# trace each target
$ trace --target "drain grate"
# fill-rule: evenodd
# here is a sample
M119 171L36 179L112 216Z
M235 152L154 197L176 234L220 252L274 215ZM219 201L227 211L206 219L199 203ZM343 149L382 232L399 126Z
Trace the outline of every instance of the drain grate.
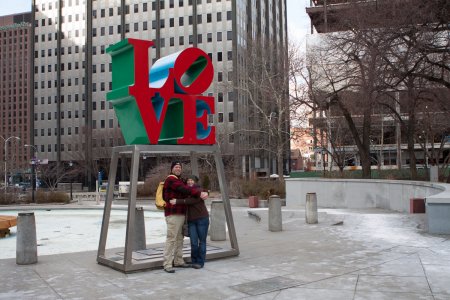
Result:
M275 277L251 282L237 285L230 287L238 291L252 296L259 295L271 292L288 288L301 285L302 283L299 281L294 280L284 277Z

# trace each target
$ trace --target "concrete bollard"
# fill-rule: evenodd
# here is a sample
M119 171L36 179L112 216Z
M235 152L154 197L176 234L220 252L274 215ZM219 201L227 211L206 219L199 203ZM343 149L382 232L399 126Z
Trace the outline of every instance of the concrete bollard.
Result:
M133 243L133 251L144 250L146 249L146 243L145 226L144 211L143 207L136 207L135 212L135 231Z
M211 217L210 236L210 240L213 241L222 241L226 240L226 230L225 223L226 223L224 207L223 202L222 200L213 200L211 203Z
M281 202L280 197L276 195L269 196L268 205L269 210L268 215L268 223L269 231L275 232L282 231L282 219L281 206Z
M317 224L318 222L317 198L316 193L308 193L306 194L305 213L306 223L309 224Z
M35 219L34 212L22 212L18 214L17 225L16 250L16 264L20 265L24 265L37 263L37 245L36 232Z
M431 166L430 166L429 170L430 182L438 182L439 180L439 171L438 166L433 165Z

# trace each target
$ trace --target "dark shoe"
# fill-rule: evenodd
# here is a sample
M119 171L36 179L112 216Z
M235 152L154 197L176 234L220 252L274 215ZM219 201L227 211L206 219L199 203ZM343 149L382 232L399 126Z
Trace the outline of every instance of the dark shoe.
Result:
M197 264L192 264L192 268L196 269L200 269L203 267L201 265Z
M164 271L168 273L175 273L175 270L171 267L167 267L169 268L164 268Z
M174 267L179 268L190 268L193 266L190 264L186 263L182 265L174 265Z

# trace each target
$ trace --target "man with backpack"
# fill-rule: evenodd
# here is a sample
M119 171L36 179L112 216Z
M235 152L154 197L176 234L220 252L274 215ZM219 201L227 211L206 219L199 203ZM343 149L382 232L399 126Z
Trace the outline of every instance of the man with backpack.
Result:
M208 194L197 187L190 187L185 184L181 178L182 166L178 160L171 163L171 173L169 174L175 176L168 176L164 183L163 198L166 203L164 209L167 227L167 232L166 243L164 253L164 261L163 266L165 271L169 273L174 273L175 271L173 267L183 267L181 268L191 267L191 265L184 262L182 250L183 246L183 240L182 227L185 221L186 213L186 205L181 203L179 204L171 204L170 199L184 199L188 197L199 197L204 200L208 198Z

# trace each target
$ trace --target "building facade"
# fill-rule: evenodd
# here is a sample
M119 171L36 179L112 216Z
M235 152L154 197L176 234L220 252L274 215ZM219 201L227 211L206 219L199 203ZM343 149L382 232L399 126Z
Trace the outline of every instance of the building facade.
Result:
M9 175L13 174L19 170L29 168L29 162L33 151L23 145L30 144L30 128L31 124L30 111L30 79L32 75L30 71L31 49L31 13L24 13L0 17L0 119L0 136L2 140L0 155L2 163L5 160L5 167L0 173L3 174L5 170Z
M34 93L33 136L41 157L60 163L71 161L96 161L109 158L109 148L125 144L112 107L106 100L106 94L111 88L111 58L104 52L107 47L125 38L155 40L155 46L151 53L152 61L190 46L199 47L210 55L215 68L215 80L206 93L216 99L216 116L210 119L217 127L217 139L225 156L232 157L247 176L255 167L255 155L260 155L244 149L249 140L247 135L236 140L235 133L249 124L248 115L249 105L236 87L240 68L245 67L244 59L247 41L258 36L277 44L282 48L287 47L286 18L286 0L177 0L155 1L133 0L99 0L95 1L75 0L34 0ZM260 168L267 167L267 163L256 166Z

